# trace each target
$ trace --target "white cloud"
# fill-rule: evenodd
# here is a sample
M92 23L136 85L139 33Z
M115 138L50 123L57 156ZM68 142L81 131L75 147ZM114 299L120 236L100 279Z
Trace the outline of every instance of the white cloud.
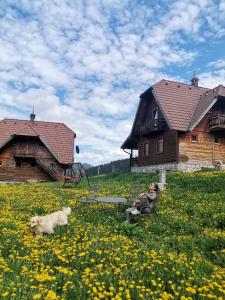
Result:
M208 35L222 36L224 28L224 2L217 4L209 0L190 1L186 0L179 0L161 4L166 5L164 9L158 4L152 5L130 0L118 1L103 1L97 0L87 1L46 1L42 0L34 1L23 0L15 2L5 0L2 6L2 18L0 18L0 94L1 116L16 117L26 117L34 104L38 119L64 122L77 132L77 141L85 151L78 157L93 164L105 162L125 156L119 148L129 133L137 106L139 95L153 83L163 77L176 78L168 75L166 69L174 66L183 67L192 65L198 55L198 51L187 46L187 42L194 40L202 43ZM201 83L210 85L218 80L223 82L224 70L215 69L213 73L201 73ZM210 66L217 68L219 61L216 62ZM17 10L12 8L11 3L19 7ZM176 79L183 80L182 75L177 75ZM61 100L58 92L61 88Z
M225 57L222 59L220 59L209 63L209 66L217 69L225 68Z
M208 72L206 72L199 74L200 80L201 78L200 85L202 86L210 88L213 88L221 84L225 86L225 69L221 69L223 70L219 70Z

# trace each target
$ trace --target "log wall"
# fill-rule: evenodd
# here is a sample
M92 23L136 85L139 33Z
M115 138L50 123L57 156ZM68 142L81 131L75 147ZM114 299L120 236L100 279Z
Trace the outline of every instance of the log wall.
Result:
M35 138L24 138L16 138L2 149L0 153L0 180L13 180L17 181L38 180L36 181L45 180L47 181L52 180L63 180L64 176L64 166L59 163L41 141ZM16 161L21 161L21 165L17 165Z
M225 136L223 131L218 132L210 133L208 129L208 118L210 117L210 113L208 113L199 124L192 132L184 133L179 135L179 162L187 162L205 164L213 164L220 161L225 163ZM192 142L192 135L197 135L197 142ZM215 137L218 137L220 143L215 143Z

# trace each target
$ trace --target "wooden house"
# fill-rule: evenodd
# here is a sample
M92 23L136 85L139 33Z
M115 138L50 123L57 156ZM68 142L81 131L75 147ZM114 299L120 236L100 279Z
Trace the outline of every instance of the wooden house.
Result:
M131 171L148 171L160 169L173 170L181 170L185 171L201 169L203 167L207 167L211 168L217 165L225 164L225 86L219 85L213 89L198 87L198 77L192 77L192 84L186 84L163 79L152 86L141 95L139 104L130 134L121 146L122 149L130 149ZM138 149L138 157L133 157L133 151Z
M0 180L13 181L24 181L31 180L38 181L63 180L64 176L64 170L70 166L74 160L74 145L75 133L64 124L62 123L35 121L35 115L31 113L31 120L3 119L5 120L0 121Z

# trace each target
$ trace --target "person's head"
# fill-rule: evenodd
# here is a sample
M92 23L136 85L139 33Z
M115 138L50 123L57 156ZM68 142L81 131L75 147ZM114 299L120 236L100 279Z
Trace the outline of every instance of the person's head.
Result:
M149 191L152 192L154 191L157 192L159 187L158 188L158 184L154 183L151 183L148 188L149 188Z

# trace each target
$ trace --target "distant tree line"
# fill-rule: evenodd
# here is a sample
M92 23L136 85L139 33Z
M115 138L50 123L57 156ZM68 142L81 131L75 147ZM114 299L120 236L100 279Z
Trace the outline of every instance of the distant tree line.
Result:
M103 174L116 173L120 173L129 172L130 170L130 164L129 159L123 159L121 160L113 161L109 163L96 166L86 169L88 176L95 176Z

